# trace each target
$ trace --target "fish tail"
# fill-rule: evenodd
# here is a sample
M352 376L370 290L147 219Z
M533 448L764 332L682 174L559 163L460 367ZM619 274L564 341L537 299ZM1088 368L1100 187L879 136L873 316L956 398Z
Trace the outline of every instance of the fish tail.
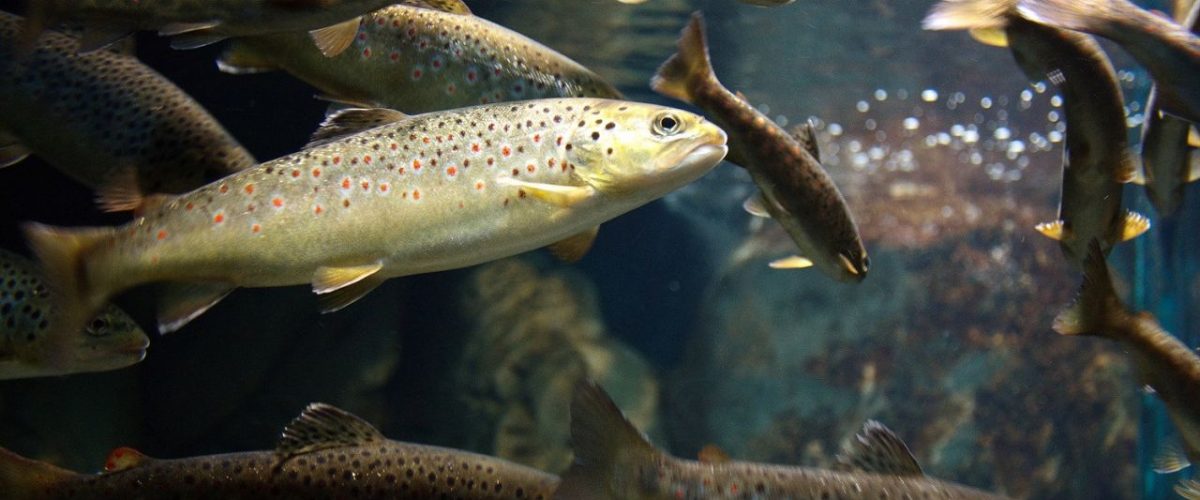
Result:
M1104 254L1097 240L1093 240L1089 246L1089 251L1084 263L1083 281L1075 302L1056 317L1053 324L1053 329L1063 335L1086 335L1110 337L1119 336L1123 330L1121 326L1129 321L1130 313L1116 295Z
M64 342L83 328L87 321L97 313L115 291L100 288L91 280L88 259L96 249L115 238L116 230L109 228L93 228L65 229L34 223L26 223L23 228L31 249L39 260L46 275L48 287L52 294L52 304L55 314L51 317L47 337L49 346L55 346L54 338ZM59 351L51 347L50 353Z
M923 29L930 30L1003 29L1008 23L1008 17L1013 11L1016 0L943 0L933 6L922 22Z
M1023 17L1036 23L1059 28L1094 33L1102 33L1108 30L1108 23L1112 20L1127 16L1132 12L1128 9L1139 10L1126 0L1020 0L1017 5L1017 11Z
M703 16L700 12L694 12L677 43L678 51L659 67L650 84L653 90L667 96L693 104L696 93L699 89L716 81L709 55L706 40Z
M4 498L12 500L21 500L29 498L46 498L46 489L75 476L75 473L44 462L29 459L16 454L0 446L0 491L4 492Z
M629 498L628 492L620 491L614 476L626 476L643 467L653 467L661 454L624 416L620 410L604 391L592 381L583 381L578 384L572 399L570 432L572 448L575 456L573 464L563 476L554 498L558 500L592 500Z

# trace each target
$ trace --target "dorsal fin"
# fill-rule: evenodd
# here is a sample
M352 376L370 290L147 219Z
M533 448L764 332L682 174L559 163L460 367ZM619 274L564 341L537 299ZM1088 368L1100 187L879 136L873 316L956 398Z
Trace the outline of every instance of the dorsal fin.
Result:
M397 3L410 5L463 15L470 15L471 12L467 5L461 0L403 0Z
M128 447L119 447L112 450L108 456L105 463L104 468L104 473L112 473L130 469L141 465L152 459L135 449Z
M405 120L409 116L396 110L384 108L346 108L329 114L314 133L304 149L323 145L344 137L380 126Z
M296 418L285 427L275 450L276 457L281 463L294 456L324 449L348 446L358 446L381 441L386 439L375 427L353 414L324 403L312 403Z
M808 120L802 125L795 127L792 132L793 137L820 163L821 157L819 147L817 143L815 129L811 120Z
M730 462L732 458L721 448L714 444L706 444L698 453L698 459L701 463L712 464L720 464Z
M900 476L916 476L923 475L922 469L903 441L884 425L874 420L868 420L861 431L848 442L836 459L841 465L856 470L873 473Z

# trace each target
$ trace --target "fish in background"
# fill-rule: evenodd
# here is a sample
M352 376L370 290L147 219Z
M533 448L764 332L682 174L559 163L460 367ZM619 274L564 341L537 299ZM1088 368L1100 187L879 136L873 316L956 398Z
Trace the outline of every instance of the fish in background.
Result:
M490 103L546 97L586 97L621 98L620 92L602 78L567 57L520 34L476 16L460 15L403 5L393 5L365 15L352 49L332 58L323 56L302 33L285 33L235 39L217 64L225 73L244 74L282 69L315 87L332 100L352 102L359 106L392 108L413 114Z
M726 133L697 115L660 106L602 99L566 98L495 104L409 117L392 110L345 110L330 117L309 148L239 173L180 196L150 202L145 215L122 227L68 229L28 224L25 233L48 270L54 290L63 290L61 313L51 321L56 334L74 330L97 307L118 291L148 282L172 281L160 302L159 329L165 333L180 328L236 288L311 284L325 313L352 304L388 278L465 267L549 245L562 259L577 260L588 250L601 223L662 196L710 171L726 155Z
M795 0L738 0L743 3L766 7L773 7L780 6L792 3ZM621 3L630 4L640 4L646 2L646 0L617 0Z
M231 37L290 31L308 32L309 41L327 55L334 56L349 46L357 32L357 26L362 14L397 2L460 13L469 13L469 9L459 0L185 0L161 1L97 0L30 0L27 16L21 39L25 46L31 45L45 29L59 22L83 24L84 30L79 51L86 52L102 48L139 30L153 30L164 36L170 36L173 48L186 49L202 47Z
M259 500L267 498L304 499L350 498L408 499L445 498L476 499L549 499L560 480L556 476L497 458L453 449L388 440L375 427L352 414L329 405L314 402L285 428L276 449L175 459L153 459L131 448L116 448L110 455L101 474L81 474L25 458L0 448L0 488L10 500L31 500L76 498L99 499L160 498L191 499L207 498Z
M1127 0L1020 0L1015 4L1019 15L1028 20L1052 27L1087 32L1116 42L1148 70L1158 87L1160 103L1163 110L1195 123L1200 121L1200 39L1184 27L1165 17L1143 10Z
M31 261L7 250L0 250L0 380L52 376L112 370L132 365L143 360L149 341L144 332L126 313L112 305L107 305L82 328L69 337L61 346L54 346L45 340L50 318L54 315L51 294L44 281L44 277Z
M576 460L564 475L554 496L555 500L650 499L670 500L684 498L728 499L749 498L924 498L997 499L1003 497L968 487L927 477L903 441L881 424L870 420L839 456L844 471L735 461L709 451L703 461L690 461L674 457L656 448L625 417L604 391L594 383L584 382L577 387L571 406L571 437Z
M157 72L131 56L107 50L78 55L78 40L56 32L45 32L29 54L16 54L21 18L0 11L0 127L0 167L13 165L33 153L86 185L103 191L132 177L141 193L181 193L256 164L255 159L201 105ZM111 210L133 209L119 191L102 195L104 206Z
M924 27L931 30L968 29L983 43L1009 47L1019 67L1033 82L1047 79L1061 90L1067 126L1062 189L1058 220L1040 224L1035 228L1042 234L1058 241L1068 259L1079 266L1086 257L1089 242L1097 238L1106 253L1116 244L1136 237L1149 229L1150 223L1143 215L1121 209L1123 184L1133 179L1136 172L1135 160L1129 150L1122 96L1117 76L1108 59L1094 39L1084 34L1043 26L1026 20L1016 14L1013 0L945 0L935 5L924 21Z
M1053 329L1063 335L1096 336L1119 342L1127 348L1133 358L1139 384L1150 387L1163 402L1182 442L1186 459L1195 464L1200 458L1200 358L1195 351L1164 330L1151 313L1131 311L1116 295L1108 267L1100 247L1096 242L1092 242L1084 267L1083 282L1075 302L1055 318ZM1179 492L1187 498L1200 498L1200 488L1190 481L1176 488L1191 490Z
M829 276L843 282L858 282L866 277L870 262L854 221L841 193L821 165L811 128L805 129L807 135L795 138L748 103L743 96L733 94L722 86L713 72L706 42L702 15L698 12L693 14L678 43L678 52L662 65L650 83L655 92L701 107L730 134L730 161L747 169L761 192L744 205L751 214L772 218L782 225L799 248L800 255L773 261L772 268L816 267Z
M1186 184L1200 179L1200 161L1192 161L1191 151L1200 144L1189 143L1189 137L1196 138L1192 133L1192 124L1186 120L1162 111L1158 89L1156 85L1151 90L1145 105L1145 122L1142 129L1141 147L1142 167L1141 174L1134 181L1145 186L1147 195L1161 217L1174 214L1182 203ZM1200 17L1200 2L1194 2L1182 17L1182 23L1194 32L1200 27L1196 24Z

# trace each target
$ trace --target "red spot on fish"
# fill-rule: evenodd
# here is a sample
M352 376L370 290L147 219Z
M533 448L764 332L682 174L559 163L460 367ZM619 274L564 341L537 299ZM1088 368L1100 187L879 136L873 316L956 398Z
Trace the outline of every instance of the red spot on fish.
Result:
M254 233L258 233L262 230L260 224L255 223L257 224L253 224L251 228L253 234Z
M351 180L348 178L344 178L342 182L342 188L345 189L349 189L351 185Z
M272 205L277 208L281 208L283 205L283 200L280 198L273 198L272 201Z
M418 79L422 78L423 74L422 70L418 68L419 69L413 69L412 74L412 78L414 79Z
M166 239L168 235L167 231L163 230L159 230L156 236L158 238L156 239L161 241Z
M320 176L321 174L321 172L320 168L314 168L312 171L312 176L315 178Z
M364 163L366 164L370 164L372 160L371 156L369 155L364 155L363 160Z
M435 68L441 68L442 64L441 60L435 58L431 63L432 67Z
M335 165L340 164L341 160L341 157L339 156L334 156L333 158L333 162Z
M364 32L360 32L358 35L358 39L361 41L366 41L367 39L367 34ZM381 23L384 20L380 19Z
M362 189L365 191L369 190L370 185L369 182L370 181L362 181L361 184Z
M380 191L386 193L389 189L389 185L386 183L381 183L379 187Z
M297 178L300 177L301 174L299 170L297 169L292 171L292 176L293 178Z
M400 56L401 55L397 52L394 51L389 54L389 59L394 62L398 61Z
M487 160L487 164L488 166L492 166L494 163L494 159L493 157L489 157Z
M556 166L557 160L554 158L550 158L548 161L548 165L550 168L554 168Z
M446 169L447 176L448 175L452 177L456 176L457 172L457 168L455 166L451 166Z
M412 195L414 200L419 200L421 196L420 190L414 189Z
M187 210L189 211L194 209L194 205L192 202L188 202L185 206L185 210Z
M458 206L460 209L464 208L465 205L464 204L461 200L458 204Z
M253 184L247 184L244 189L247 194L253 194L254 190L254 188Z
M526 170L531 173L535 172L536 168L535 164L529 163L531 164L527 164Z
M420 160L418 159L414 159L412 165L412 166L414 170L418 170L422 167Z
M368 48L365 48L362 52L363 57L368 59L371 55L371 50L368 46Z
M738 491L738 488L737 484L732 484L730 487L730 493L736 495Z
M227 184L222 183L219 187L219 192L222 193L226 193L228 190L228 188Z
M223 214L224 213L218 213L213 217L213 222L219 224L223 222L224 222L225 218Z
M456 93L456 85L453 83L451 83L447 85L446 89L446 93L452 95Z
M519 169L515 168L513 168L511 173L514 177L519 175Z
M343 206L344 208L348 208L350 205L350 200L348 199L344 199L343 202Z
M467 72L466 77L467 81L473 83L477 80L477 73L473 70L471 70Z
M503 148L502 146L501 152L503 156L507 157L511 155L511 150L508 146L504 146Z
M322 206L318 204L318 205L315 206L314 211L315 215L320 215L324 210Z
M422 142L425 144L429 144L431 142L429 136L428 138L427 136L422 138Z
M397 150L399 146L398 145L397 143L391 143L390 145L390 149L394 151L395 150Z
M540 134L535 134L533 137L533 142L538 143L540 142Z
M475 184L475 189L479 191L482 191L484 187L484 183L481 181L477 181Z
M493 72L495 76L499 76L502 74L502 70L500 66L496 66L495 68L494 66Z
M473 152L477 153L480 151L480 147L478 143L473 143L471 146L472 153Z

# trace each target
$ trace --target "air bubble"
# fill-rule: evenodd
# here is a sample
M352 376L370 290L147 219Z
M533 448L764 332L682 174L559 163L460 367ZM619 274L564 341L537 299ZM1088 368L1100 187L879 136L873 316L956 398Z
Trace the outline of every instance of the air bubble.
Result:
M856 105L856 109L860 112L864 113L869 111L870 107L869 103L865 101L859 101Z
M887 99L888 95L887 91L882 89L876 89L874 93L874 98L878 101L883 101Z
M919 122L917 118L913 117L908 117L903 120L903 129L912 131L919 128Z
M938 98L938 92L933 89L926 89L921 92L921 99L926 102L935 102Z
M1059 95L1055 95L1050 98L1050 103L1052 107L1061 107L1063 103L1063 98Z
M983 97L980 101L980 107L984 109L989 109L992 107L993 103L992 99L988 97Z
M998 140L1003 141L1010 139L1012 135L1010 130L1006 127L1001 127L996 129L993 133L993 137Z
M842 126L837 123L830 123L827 129L830 135L835 136L840 136L843 132Z

